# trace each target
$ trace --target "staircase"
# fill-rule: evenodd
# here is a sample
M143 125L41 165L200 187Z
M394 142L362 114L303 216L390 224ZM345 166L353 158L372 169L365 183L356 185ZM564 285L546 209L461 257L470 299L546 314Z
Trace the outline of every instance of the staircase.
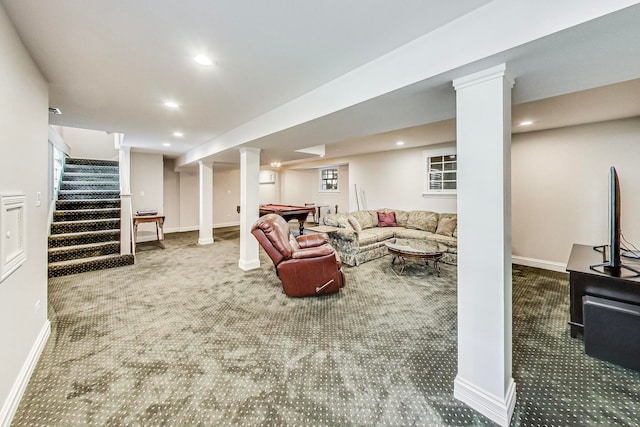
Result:
M53 277L134 264L134 255L120 255L120 206L119 167L117 161L82 159L67 159L53 217L49 239L48 261L49 265L49 277Z

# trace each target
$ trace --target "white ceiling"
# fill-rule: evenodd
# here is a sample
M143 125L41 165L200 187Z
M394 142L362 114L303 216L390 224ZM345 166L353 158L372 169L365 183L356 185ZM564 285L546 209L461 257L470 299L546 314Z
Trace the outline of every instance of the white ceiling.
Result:
M50 86L50 105L61 108L63 116L51 116L52 124L125 133L125 143L138 151L160 152L172 158L203 145L250 121L424 35L443 30L444 26L487 10L488 5L498 11L514 6L505 0L419 0L391 2L385 0L244 2L235 0L157 0L153 2L100 0L82 1L0 0ZM507 49L408 86L305 123L252 140L249 145L262 148L261 161L296 161L305 157L294 149L326 143L328 157L378 150L376 141L383 141L394 130L420 126L421 132L435 132L420 139L438 142L452 126L448 121L455 116L455 94L451 84L452 79L505 61L516 78L514 120L521 114L538 116L532 130L637 115L637 105L628 101L639 94L637 80L623 87L611 84L640 78L640 6L634 6L588 22ZM237 146L208 157L213 161L232 164L238 161ZM197 65L192 58L202 52L214 58L215 66L207 68ZM610 85L588 95L565 98L555 96ZM177 111L167 110L162 103L169 98L182 104ZM579 2L585 9L602 7L598 0ZM186 134L182 139L171 136L176 129ZM384 134L366 143L362 136ZM487 21L486 32L498 31ZM492 11L488 19L501 19ZM162 146L163 141L173 144L169 149ZM533 21L532 26L547 25Z

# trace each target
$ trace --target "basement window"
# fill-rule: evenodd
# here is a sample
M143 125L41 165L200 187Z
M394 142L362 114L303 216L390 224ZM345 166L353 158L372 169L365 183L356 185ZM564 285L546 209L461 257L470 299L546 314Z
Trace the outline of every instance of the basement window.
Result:
M457 193L457 155L453 149L448 149L444 150L427 150L423 151L423 164L424 170L423 185L423 195L446 195L455 196Z
M324 169L320 169L320 192L339 192L338 181L338 168L326 168Z

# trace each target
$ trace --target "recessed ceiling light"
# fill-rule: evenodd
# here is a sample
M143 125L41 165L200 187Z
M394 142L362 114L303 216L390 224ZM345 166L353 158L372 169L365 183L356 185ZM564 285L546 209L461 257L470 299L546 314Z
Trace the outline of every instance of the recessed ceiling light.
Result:
M173 101L165 101L164 104L164 106L168 108L175 109L179 108L180 106L177 102Z
M528 126L534 123L530 120L526 120L519 123L521 124L519 125L524 126Z
M210 66L214 63L213 62L208 56L204 55L199 55L195 57L194 56L194 61L199 64L205 66Z
M397 140L396 145L400 146L404 145L404 141L398 141Z
M184 134L183 133L179 131L175 131L174 133L173 131L173 136L179 138L184 136Z
M170 147L171 145L170 143L166 142L162 144L164 147Z

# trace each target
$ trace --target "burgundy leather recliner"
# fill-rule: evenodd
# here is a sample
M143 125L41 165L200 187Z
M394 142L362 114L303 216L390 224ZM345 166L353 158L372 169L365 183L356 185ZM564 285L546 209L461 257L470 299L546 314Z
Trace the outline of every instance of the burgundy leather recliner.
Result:
M268 214L259 218L252 227L252 233L269 256L275 265L276 272L282 283L285 294L291 297L300 297L334 293L339 291L345 282L340 260L334 248L327 243L328 239L327 235L323 233L299 236L295 238L291 233L287 223L281 216L274 214Z

